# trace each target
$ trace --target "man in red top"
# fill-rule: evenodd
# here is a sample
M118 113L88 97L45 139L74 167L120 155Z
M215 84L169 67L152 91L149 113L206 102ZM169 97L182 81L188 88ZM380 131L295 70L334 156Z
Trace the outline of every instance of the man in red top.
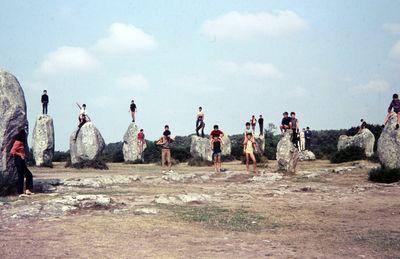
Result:
M219 131L219 127L218 125L214 125L213 129L210 134L210 139L211 139L215 136L219 138L222 138L224 134L220 129Z
M25 130L21 130L16 137L14 143L10 152L11 155L14 159L14 163L16 167L18 175L17 190L19 194L23 194L24 186L24 177L26 177L26 190L24 194L29 195L33 194L32 189L33 191L33 178L32 174L27 167L25 161L26 155L25 151L26 135Z
M145 137L144 130L142 129L140 129L140 131L137 136L139 149L141 159L143 162L143 152L145 141Z

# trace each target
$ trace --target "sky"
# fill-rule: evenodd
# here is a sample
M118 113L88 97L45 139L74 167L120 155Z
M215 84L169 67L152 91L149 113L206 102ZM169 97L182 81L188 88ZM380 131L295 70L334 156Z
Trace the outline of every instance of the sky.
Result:
M0 67L15 75L24 89L31 131L41 111L40 95L47 88L50 97L49 114L54 120L56 139L56 150L69 150L69 137L78 124L78 109L75 102L86 103L89 115L107 143L120 142L130 122L129 104L133 98L138 106L137 125L145 130L146 138L154 140L161 135L165 124L169 125L173 135L187 135L194 132L197 107L203 106L206 117L206 132L216 123L227 134L240 134L251 115L263 115L266 123L279 124L284 111L296 111L301 127L308 126L312 129L331 129L348 128L358 124L361 117L371 123L382 123L393 93L398 92L400 81L400 1L347 1L273 1L171 1L32 1L2 0L0 12Z

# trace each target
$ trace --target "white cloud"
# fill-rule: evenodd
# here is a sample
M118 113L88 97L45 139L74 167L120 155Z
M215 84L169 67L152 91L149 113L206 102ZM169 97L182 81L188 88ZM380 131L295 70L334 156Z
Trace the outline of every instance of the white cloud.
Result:
M244 75L252 77L271 79L277 79L282 77L281 73L273 64L267 63L260 63L246 62L241 64L234 62L219 62L219 66L222 72L232 75Z
M400 39L392 48L389 54L391 56L389 57L395 58L399 58L400 60Z
M358 85L351 88L352 91L361 93L374 92L384 92L390 89L390 84L387 82L383 80L372 80L367 83L362 85Z
M46 75L62 75L70 73L76 73L87 72L91 71L95 69L100 65L96 58L83 48L77 47L64 46L57 49L56 51L49 53L41 64L39 70L42 73Z
M108 55L115 56L121 56L134 53L141 51L154 49L157 45L155 39L150 35L145 33L142 29L138 28L133 25L121 23L113 23L109 29L109 34L107 37L99 39L96 44L94 48L98 51Z
M121 88L127 90L134 90L143 91L148 89L149 87L149 83L148 81L143 75L139 74L127 74L117 78L117 85Z
M307 22L293 11L285 10L287 11L277 11L273 13L266 12L254 13L240 13L235 11L224 14L212 20L208 20L204 22L201 29L201 33L212 39L221 40L244 40L257 37L258 36L272 36L288 34L306 29L308 26Z
M382 25L382 29L387 32L393 34L400 34L400 23L387 23Z

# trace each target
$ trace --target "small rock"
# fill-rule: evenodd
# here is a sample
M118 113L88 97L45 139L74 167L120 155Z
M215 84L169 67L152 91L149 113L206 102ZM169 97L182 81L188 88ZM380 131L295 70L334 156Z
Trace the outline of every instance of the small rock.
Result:
M148 214L153 215L158 214L158 210L154 208L140 208L135 210L135 214Z

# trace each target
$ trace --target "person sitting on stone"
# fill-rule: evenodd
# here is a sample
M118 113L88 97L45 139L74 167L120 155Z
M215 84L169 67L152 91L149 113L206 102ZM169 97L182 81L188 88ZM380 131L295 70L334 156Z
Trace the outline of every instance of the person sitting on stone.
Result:
M282 134L288 130L289 128L290 130L290 124L291 118L289 116L288 112L284 112L283 114L283 118L281 123L280 128Z
M291 112L290 127L290 128L292 131L292 141L295 147L298 148L298 143L299 125L298 118L297 120L295 112Z
M41 95L42 110L42 114L47 115L48 113L48 108L49 98L47 94L47 90L44 90L43 93L42 97Z
M257 122L257 118L256 120L255 115L252 115L251 119L250 120L251 125L253 133L254 135L255 131Z
M199 107L199 110L197 114L196 125L196 132L197 136L201 136L199 135L199 131L201 128L201 134L202 138L204 138L204 134L205 122L204 123L205 117L203 110L202 112L202 107Z
M212 160L213 158L215 168L215 172L217 173L221 172L221 156L223 144L222 140L216 135L214 135L211 140L210 142L212 153Z
M18 176L17 187L18 194L22 195L24 192L24 178L26 178L26 186L25 195L30 195L35 194L31 191L33 191L33 176L29 169L28 169L25 161L26 157L26 150L25 146L26 140L26 134L25 130L21 130L15 138L13 145L10 152L11 155L14 160L14 163L16 167Z
M132 118L132 122L135 122L135 115L137 110L136 103L135 105L134 100L131 100L130 109L131 116Z
M393 115L392 110L393 108L393 112L397 115L397 120L395 130L399 129L400 117L400 102L398 94L393 94L392 100L388 108L388 113L384 121L384 125L385 127L390 117Z
M145 136L143 128L142 130L141 128L137 136L138 141L139 153L142 161L142 163L144 159L143 156L143 151L145 143Z
M249 173L249 169L250 159L252 160L253 164L254 173L257 174L257 171L256 160L254 152L256 149L256 143L254 140L253 134L249 133L247 133L246 136L244 143L243 151L246 158L246 172Z
M161 151L162 167L163 171L161 172L165 173L166 171L164 170L165 166L165 163L167 163L167 166L170 173L172 173L173 172L171 168L172 165L171 160L171 154L170 145L173 141L173 139L171 137L171 133L168 125L165 125L163 135L160 139L156 144L157 145L161 146L162 152Z
M361 123L359 127L358 126L358 130L357 134L361 133L362 131L362 130L366 129L367 125L366 121L363 119L360 120Z
M84 124L90 121L90 117L88 115L86 108L86 104L84 104L81 106L80 107L79 103L76 103L80 110L79 116L78 119L79 121L78 128L75 135L74 141L76 141L77 138L80 131L80 130Z

